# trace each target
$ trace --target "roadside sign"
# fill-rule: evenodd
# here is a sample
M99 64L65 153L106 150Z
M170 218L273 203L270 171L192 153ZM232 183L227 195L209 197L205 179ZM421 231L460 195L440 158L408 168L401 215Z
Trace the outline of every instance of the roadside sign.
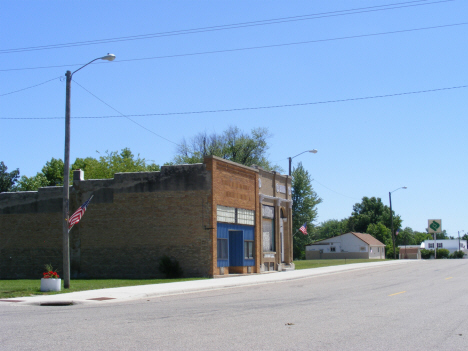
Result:
M428 232L431 233L438 233L442 232L442 230L441 219L429 219L428 222Z

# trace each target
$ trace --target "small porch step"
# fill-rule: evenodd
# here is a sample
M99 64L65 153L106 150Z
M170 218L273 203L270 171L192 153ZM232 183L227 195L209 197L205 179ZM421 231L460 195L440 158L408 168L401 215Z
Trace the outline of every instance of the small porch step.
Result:
M283 264L282 271L285 272L289 271L293 271L295 270L295 266L294 263L290 263L292 264Z

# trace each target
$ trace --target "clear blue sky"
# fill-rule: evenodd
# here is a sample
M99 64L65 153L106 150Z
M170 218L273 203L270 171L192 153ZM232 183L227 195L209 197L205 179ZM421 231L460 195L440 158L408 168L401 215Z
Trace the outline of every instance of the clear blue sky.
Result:
M81 88L77 83L118 111L127 115L217 110L334 101L464 86L468 84L467 70L468 4L464 0L447 1L359 0L353 1L3 1L0 5L0 135L1 159L11 170L19 168L22 175L34 176L51 157L64 158L65 73L108 53L116 54L117 60L88 66L73 76L71 107L72 115L71 160L128 147L143 158L162 165L173 158L177 143L202 131L219 133L232 125L247 131L257 127L268 127L271 134L269 156L287 172L289 157L314 147L318 154L303 154L293 160L295 165L301 161L314 180L313 187L324 202L318 206L318 222L349 217L353 205L365 197L380 197L388 206L388 193L402 186L409 188L392 193L393 210L402 217L404 225L421 232L426 228L428 219L442 219L442 228L455 237L460 229L468 232L467 205L468 198L467 171L468 87L389 97L287 107L226 112L137 117L131 117L139 126L125 118L77 119L72 117L114 116L119 114ZM37 47L190 30L207 27L211 29L135 40L103 41L95 44L36 50L10 50ZM310 43L195 55L189 54L285 44ZM235 28L215 27L247 22L257 24ZM36 87L8 94L59 77L63 77ZM37 118L56 117L61 119L20 120L25 117ZM397 31L405 32L371 36L365 35ZM274 22L257 22L281 18ZM59 67L24 70L49 66Z

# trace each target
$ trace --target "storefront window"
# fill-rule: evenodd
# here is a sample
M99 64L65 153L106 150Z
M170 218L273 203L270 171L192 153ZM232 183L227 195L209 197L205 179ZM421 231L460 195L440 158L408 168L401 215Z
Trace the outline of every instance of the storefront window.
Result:
M240 209L237 209L237 222L238 224L249 225L255 225L255 211L242 209L238 208Z
M221 222L230 223L236 223L235 208L218 205L217 208L217 221Z
M268 252L276 251L275 250L275 241L274 224L274 220L270 219L263 219L262 225L263 229L263 251Z
M240 208L229 207L218 205L217 208L217 221L220 222L231 223L235 224L248 225L255 225L255 211L253 210L242 209Z
M254 242L249 240L247 241L248 240L244 241L244 251L245 259L253 259L253 252Z
M217 241L217 259L228 259L228 239L220 238L218 238Z

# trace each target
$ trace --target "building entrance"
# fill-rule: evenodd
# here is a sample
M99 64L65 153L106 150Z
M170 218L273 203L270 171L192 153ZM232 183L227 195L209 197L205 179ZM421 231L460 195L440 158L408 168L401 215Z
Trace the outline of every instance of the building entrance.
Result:
M243 266L244 264L243 259L244 261L244 235L243 231L239 230L229 230L229 266Z

